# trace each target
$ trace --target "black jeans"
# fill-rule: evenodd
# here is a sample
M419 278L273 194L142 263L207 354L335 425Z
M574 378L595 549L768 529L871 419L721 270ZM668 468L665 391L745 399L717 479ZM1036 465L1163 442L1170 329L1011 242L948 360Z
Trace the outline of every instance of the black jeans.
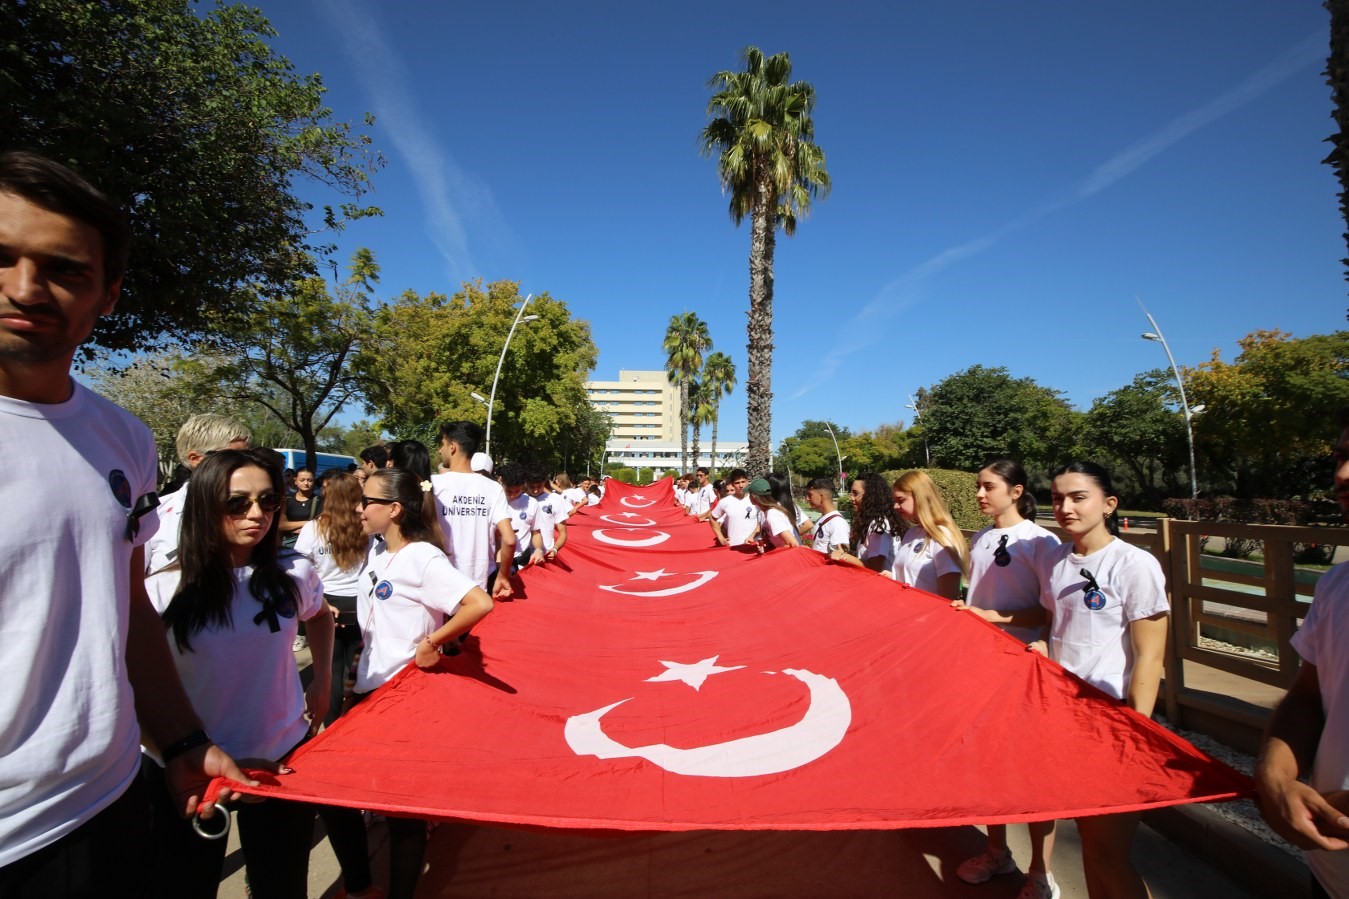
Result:
M0 869L0 899L48 899L55 896L70 899L93 899L97 897L144 897L151 853L151 809L144 784L136 779L117 800L75 830L53 843Z
M325 594L325 600L340 610L335 629L332 662L330 702L329 710L323 721L324 726L331 726L341 714L347 676L362 646L363 638L356 616L356 598Z
M236 819L251 895L256 899L305 899L307 893L308 860L314 830L315 810L311 805L270 798L260 803L241 803L236 806ZM153 899L213 899L217 894L228 840L208 840L195 833L189 821L180 818L166 788L163 769L146 756L142 764L142 778L150 793L154 812L154 858L149 866L150 886L147 895Z

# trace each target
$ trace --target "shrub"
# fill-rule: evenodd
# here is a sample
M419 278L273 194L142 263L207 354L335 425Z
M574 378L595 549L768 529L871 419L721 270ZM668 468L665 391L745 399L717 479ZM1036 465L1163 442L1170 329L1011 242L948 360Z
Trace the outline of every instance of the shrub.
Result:
M1325 518L1323 505L1298 499L1244 499L1221 498L1217 499L1171 499L1164 502L1164 509L1171 517L1200 521L1226 521L1256 524L1305 525L1323 522ZM1334 545L1294 543L1292 547L1295 563L1328 564L1334 553ZM1262 547L1260 539L1228 538L1222 554L1229 557L1245 559Z
M957 526L966 530L978 530L989 523L989 519L980 513L975 495L977 487L977 474L963 471L938 469L921 469L931 478L943 497ZM901 471L892 471L883 473L888 483L892 484L905 472Z

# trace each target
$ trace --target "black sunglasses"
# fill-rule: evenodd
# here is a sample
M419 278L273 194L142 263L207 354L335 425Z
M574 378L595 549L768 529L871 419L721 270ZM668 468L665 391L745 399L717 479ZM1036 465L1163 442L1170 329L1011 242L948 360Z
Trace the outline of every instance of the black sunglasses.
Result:
M225 510L228 515L238 517L246 514L255 502L261 511L268 514L276 513L281 507L283 500L277 493L266 493L256 496L251 496L243 494L232 494L225 500Z
M389 505L397 502L399 500L380 497L375 497L362 495L361 500L361 508L366 508L371 504L378 504Z

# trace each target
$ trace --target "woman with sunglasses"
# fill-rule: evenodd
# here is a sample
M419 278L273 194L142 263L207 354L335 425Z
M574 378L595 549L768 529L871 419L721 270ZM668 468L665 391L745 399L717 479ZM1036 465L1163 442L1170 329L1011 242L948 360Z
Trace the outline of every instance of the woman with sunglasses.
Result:
M311 562L294 551L279 552L278 517L285 495L281 472L256 451L220 450L207 456L188 483L177 561L146 580L146 588L169 633L169 644L184 687L211 738L234 757L259 767L280 759L309 736L324 717L329 702L333 620L323 601L321 584ZM238 824L250 889L255 897L305 897L314 807L280 800L239 805ZM220 880L226 841L201 839L165 801L153 817L158 855L149 866L155 896L214 897ZM291 649L299 620L309 621L315 675L308 690L303 689ZM143 776L152 781L163 777L157 759L144 759ZM162 787L150 793L167 797Z
M344 697L346 676L356 661L362 640L356 609L359 580L369 552L371 539L365 532L360 521L362 488L361 481L351 473L337 473L330 478L324 492L325 501L323 510L317 518L306 523L298 534L295 549L313 561L322 584L324 598L336 623L332 660L332 678L330 700L324 726L331 725L340 714Z
M389 467L369 474L364 490L360 520L367 536L381 538L370 549L358 603L358 614L366 645L358 663L354 702L359 702L414 661L422 669L434 668L441 659L440 647L470 630L491 611L493 603L487 592L452 566L441 547L434 496L411 471ZM390 839L390 899L412 899L421 871L426 838L426 822L414 819L387 817ZM358 813L354 825L361 826Z
M964 536L954 522L947 506L935 484L925 472L914 470L905 473L894 482L892 496L895 511L909 526L896 548L891 573L896 580L924 591L954 600L959 597L961 578L968 565L968 551Z
M1048 553L1043 567L1041 601L1048 613L1048 638L1030 644L1082 679L1123 702L1147 718L1152 715L1161 679L1169 610L1162 568L1153 555L1118 538L1118 498L1107 470L1091 462L1075 462L1059 470L1053 477L1052 500L1056 521L1071 541ZM1077 819L1088 892L1091 896L1147 897L1147 889L1131 860L1131 845L1140 814L1129 813Z
M888 572L892 568L896 541L903 528L890 497L889 489L884 477L877 473L864 473L852 482L850 493L853 511L852 518L851 539L856 548L855 554L848 552L846 547L838 546L831 551L829 558L878 572Z
M1040 638L1047 615L1040 603L1040 570L1045 558L1061 543L1053 533L1035 523L1036 503L1029 491L1025 468L1011 459L997 459L988 463L977 475L976 497L981 512L991 517L993 523L977 532L971 540L967 600L952 602L953 607L968 609L1026 644ZM1027 870L1028 878L1016 899L1054 899L1060 894L1049 868L1056 822L1029 822L1031 857ZM1007 825L988 825L986 851L960 864L956 874L964 881L976 884L1017 871L1017 866L1007 846Z

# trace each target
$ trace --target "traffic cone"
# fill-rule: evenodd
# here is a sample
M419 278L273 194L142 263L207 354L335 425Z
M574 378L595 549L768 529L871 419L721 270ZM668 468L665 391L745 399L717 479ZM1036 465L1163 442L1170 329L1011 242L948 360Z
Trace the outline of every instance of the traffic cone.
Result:
M1128 532L1129 528L1129 521L1128 517L1123 517L1123 530Z

